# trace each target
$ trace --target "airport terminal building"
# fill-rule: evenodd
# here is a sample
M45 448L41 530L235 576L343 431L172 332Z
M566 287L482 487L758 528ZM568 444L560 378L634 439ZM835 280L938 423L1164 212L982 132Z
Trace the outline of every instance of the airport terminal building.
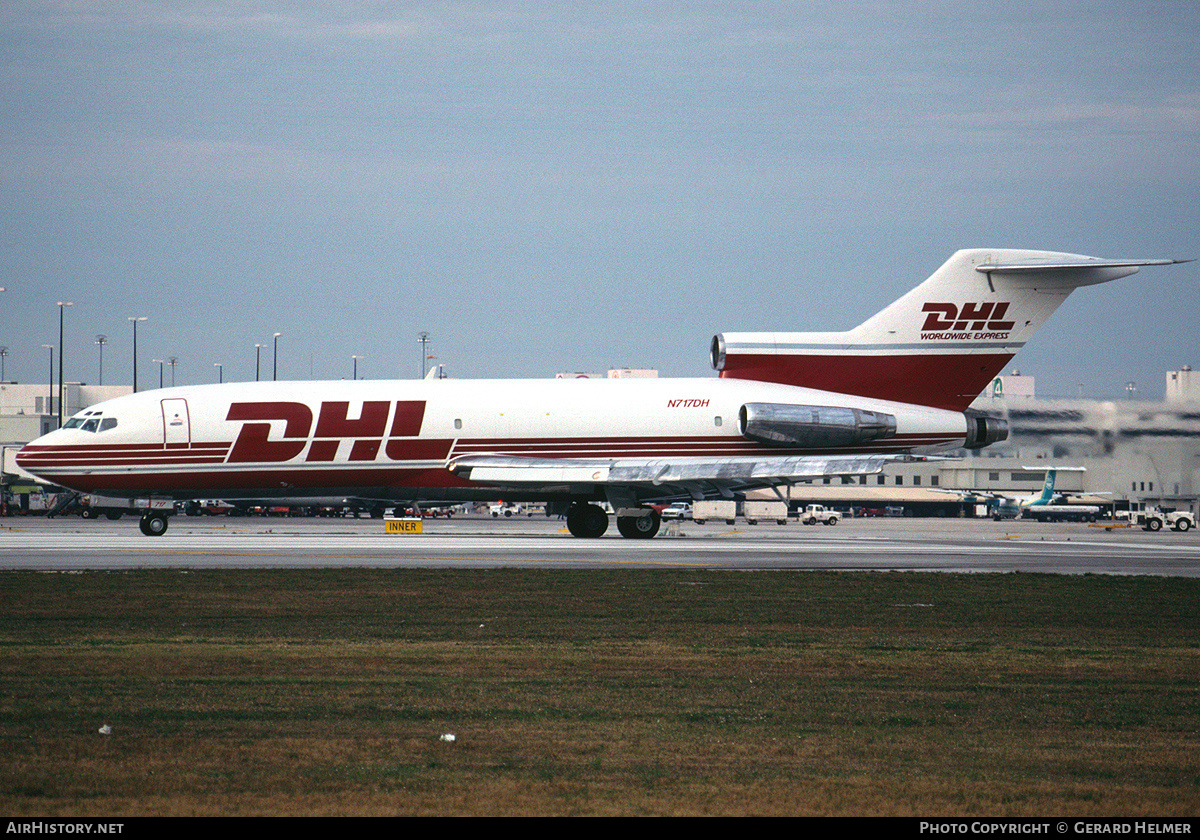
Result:
M0 444L23 444L58 428L59 400L59 389L57 385L41 384L24 384L13 382L0 382ZM100 402L130 393L132 388L124 385L100 386L67 382L62 386L63 417L67 418L83 409Z

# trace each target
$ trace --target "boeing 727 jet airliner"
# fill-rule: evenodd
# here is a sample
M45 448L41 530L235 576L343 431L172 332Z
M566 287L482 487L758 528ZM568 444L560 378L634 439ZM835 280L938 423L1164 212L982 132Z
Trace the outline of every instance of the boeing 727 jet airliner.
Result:
M969 409L973 400L1075 288L1133 275L1139 266L1172 264L1177 260L1110 260L1041 251L965 250L955 254L925 282L853 330L840 333L726 333L712 338L711 357L720 377L704 379L258 382L171 388L128 395L89 408L19 451L17 464L42 479L74 490L140 500L143 533L156 536L167 531L170 500L198 498L250 499L343 496L394 502L430 500L543 500L566 507L569 532L578 537L601 537L609 517L598 501L612 504L622 536L647 539L659 531L659 515L649 502L725 497L824 476L879 472L888 461L951 449L983 447L1008 437L1004 422Z

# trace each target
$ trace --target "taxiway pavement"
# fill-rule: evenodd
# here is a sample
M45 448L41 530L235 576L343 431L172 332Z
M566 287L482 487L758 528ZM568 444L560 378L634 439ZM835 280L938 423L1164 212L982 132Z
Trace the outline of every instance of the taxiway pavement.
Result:
M681 524L648 541L622 539L614 528L595 541L571 538L560 520L541 517L501 519L479 516L424 521L421 535L385 534L383 520L197 517L176 516L163 537L143 537L135 519L86 521L78 518L14 517L0 520L0 569L59 570L158 568L317 568L321 567L472 568L525 567L588 568L672 568L943 571L1200 576L1200 534L1100 528L1083 524L961 519L849 519L836 526Z

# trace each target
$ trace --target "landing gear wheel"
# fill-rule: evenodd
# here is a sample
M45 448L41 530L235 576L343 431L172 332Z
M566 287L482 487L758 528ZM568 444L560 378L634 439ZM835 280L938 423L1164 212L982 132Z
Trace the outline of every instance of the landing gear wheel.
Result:
M658 533L661 523L661 517L656 510L641 516L618 517L617 521L618 529L623 537L634 539L650 539Z
M608 514L598 505L575 503L567 511L567 526L569 531L573 536L581 538L597 538L603 535L608 527Z
M648 514L640 516L617 517L617 527L623 537L633 539L650 539L658 533L661 522L661 516L656 510L650 509Z
M165 514L159 513L147 513L140 519L140 528L143 534L149 536L160 536L164 534L168 527L168 518Z

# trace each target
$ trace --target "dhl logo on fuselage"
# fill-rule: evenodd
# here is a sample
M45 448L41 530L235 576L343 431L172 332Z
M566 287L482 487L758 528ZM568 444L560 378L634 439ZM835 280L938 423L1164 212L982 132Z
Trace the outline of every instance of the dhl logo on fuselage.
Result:
M922 311L928 313L921 330L922 340L971 339L1006 339L1015 325L1015 321L1003 320L1011 303L1006 302L970 302L959 305L941 302L924 304Z
M390 460L402 460L427 457L442 457L448 449L449 441L419 441L414 439L420 432L426 401L364 401L358 418L349 418L349 401L322 402L314 425L313 409L304 403L292 402L232 403L225 420L244 422L228 458L227 462L281 462L296 458L308 447L306 462L334 461L343 440L353 440L347 458L351 461L375 461L381 448ZM270 439L271 421L284 421L283 433L279 439Z

